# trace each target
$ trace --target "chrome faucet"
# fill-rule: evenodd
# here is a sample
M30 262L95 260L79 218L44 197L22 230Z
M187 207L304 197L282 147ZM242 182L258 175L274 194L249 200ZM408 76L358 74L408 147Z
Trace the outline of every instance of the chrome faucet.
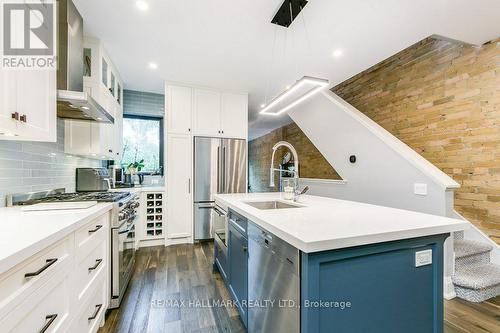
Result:
M295 182L296 186L298 186L299 172L299 163L297 151L295 149L291 144L285 141L280 141L274 145L272 149L273 150L271 162L270 173L270 187L274 187L275 186L274 177L274 173L275 171L284 172L292 172L296 181ZM273 167L274 163L274 157L277 149L283 146L288 148L292 154L294 159L294 170L292 171L281 169L277 169Z

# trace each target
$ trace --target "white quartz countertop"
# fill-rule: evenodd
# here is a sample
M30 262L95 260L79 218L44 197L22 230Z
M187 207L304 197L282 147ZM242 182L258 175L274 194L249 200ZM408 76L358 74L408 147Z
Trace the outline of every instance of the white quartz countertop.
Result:
M36 211L26 212L22 211L20 207L14 207L0 208L0 275L38 252L70 234L94 219L112 209L113 204L109 203L100 203L87 209L62 210L54 211Z
M391 241L447 233L464 230L470 225L465 221L410 211L356 202L308 195L302 195L297 203L283 200L280 193L252 193L250 194L220 194L215 196L216 203L224 207L228 207L302 251L308 253ZM304 206L299 208L264 210L257 209L245 203L249 201L267 201L275 199L292 204Z

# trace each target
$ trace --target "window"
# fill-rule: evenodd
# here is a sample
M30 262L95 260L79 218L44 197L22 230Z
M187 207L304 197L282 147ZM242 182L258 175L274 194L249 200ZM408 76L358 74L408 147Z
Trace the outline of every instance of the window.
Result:
M132 163L144 160L144 168L140 171L152 174L163 174L163 118L125 115L123 121L123 157L121 165L125 169Z

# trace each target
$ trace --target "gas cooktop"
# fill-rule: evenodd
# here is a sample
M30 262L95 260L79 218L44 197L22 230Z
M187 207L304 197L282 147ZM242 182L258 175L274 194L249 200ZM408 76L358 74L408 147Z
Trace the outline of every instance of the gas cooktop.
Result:
M130 196L130 192L78 192L76 193L63 193L59 194L51 195L41 198L33 199L16 203L19 205L28 205L45 202L66 202L87 201L110 202L117 202L122 200Z

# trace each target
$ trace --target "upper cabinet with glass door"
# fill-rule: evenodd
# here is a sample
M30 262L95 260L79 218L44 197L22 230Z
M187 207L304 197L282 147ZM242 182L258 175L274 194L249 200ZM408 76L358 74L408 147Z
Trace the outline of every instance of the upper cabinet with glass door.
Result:
M109 113L115 117L114 111L122 109L122 92L123 82L120 77L116 67L107 53L101 41L93 38L85 37L84 40L84 89Z
M82 155L93 158L113 160L121 160L121 120L123 111L122 104L122 92L123 82L120 77L118 70L105 50L101 41L97 39L84 37L84 91L94 98L107 112L113 116L115 120L115 124L106 124L87 122L81 122L70 120L66 120L65 137L65 152L77 155Z

